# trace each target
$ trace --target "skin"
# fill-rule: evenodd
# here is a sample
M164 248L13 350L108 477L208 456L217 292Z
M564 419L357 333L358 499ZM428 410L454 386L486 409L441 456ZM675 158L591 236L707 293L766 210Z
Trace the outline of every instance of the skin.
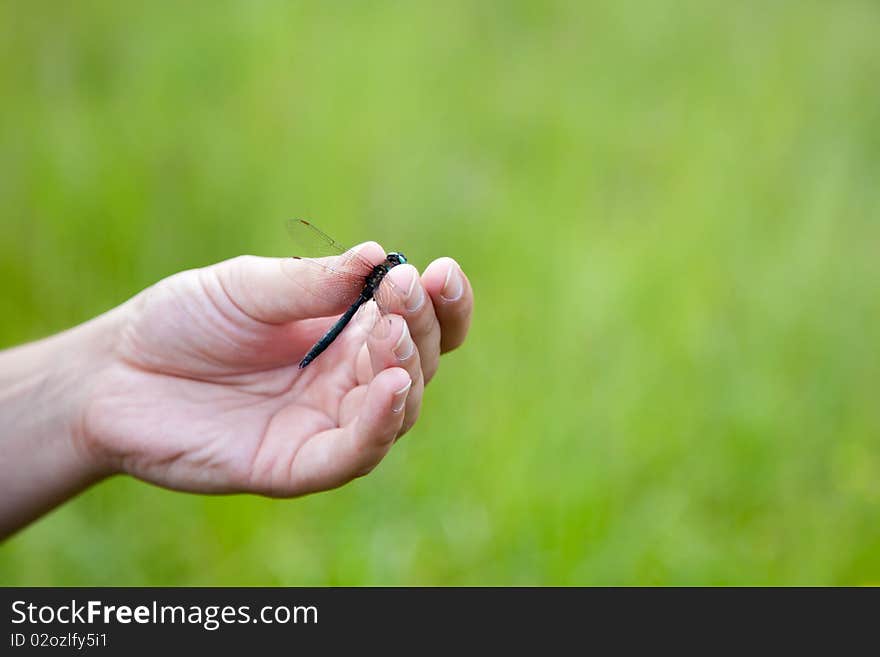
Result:
M441 354L457 348L466 338L473 305L472 287L456 262L448 257L433 261L421 275L412 265L397 266L388 274L396 289L390 315L370 323L356 317L331 346L303 371L296 363L347 307L331 305L319 292L325 281L320 269L298 260L243 256L205 268L182 272L163 280L108 313L62 334L0 353L0 536L6 536L103 478L124 473L167 488L198 493L254 493L276 497L293 497L337 487L372 470L417 420L426 384L436 374ZM385 251L372 241L357 248L372 262L381 262Z

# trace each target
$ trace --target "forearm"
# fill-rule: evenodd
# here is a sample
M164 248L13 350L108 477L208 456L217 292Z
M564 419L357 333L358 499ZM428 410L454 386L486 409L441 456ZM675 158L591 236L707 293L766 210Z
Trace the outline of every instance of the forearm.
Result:
M107 361L112 344L114 317L111 313L55 336L0 353L0 539L4 538L102 478L108 473L84 443L80 427L94 379Z

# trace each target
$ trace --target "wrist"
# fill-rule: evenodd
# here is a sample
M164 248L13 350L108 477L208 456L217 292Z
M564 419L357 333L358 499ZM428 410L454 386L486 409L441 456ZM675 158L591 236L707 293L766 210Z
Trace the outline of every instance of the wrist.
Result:
M112 470L97 450L91 447L83 430L85 413L98 380L111 361L118 322L113 311L87 323L46 339L0 353L0 537L11 532L110 474Z
M60 340L53 350L56 358L55 366L50 366L52 383L68 402L60 415L60 437L67 441L84 477L96 480L115 474L116 470L112 460L88 431L87 417L91 406L116 359L118 341L125 304L88 322L57 336Z

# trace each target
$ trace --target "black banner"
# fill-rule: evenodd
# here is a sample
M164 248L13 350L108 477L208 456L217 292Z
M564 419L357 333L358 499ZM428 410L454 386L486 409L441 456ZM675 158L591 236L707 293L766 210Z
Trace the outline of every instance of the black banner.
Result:
M619 647L678 645L706 641L746 647L773 635L786 639L815 639L842 623L840 638L853 639L872 626L878 596L877 590L621 589L578 589L324 588L2 588L4 631L0 655L40 650L109 654L186 649L244 651L274 647L288 651L309 648L332 654L359 644L365 650L396 648L463 648L476 639L496 647L551 649L613 645Z

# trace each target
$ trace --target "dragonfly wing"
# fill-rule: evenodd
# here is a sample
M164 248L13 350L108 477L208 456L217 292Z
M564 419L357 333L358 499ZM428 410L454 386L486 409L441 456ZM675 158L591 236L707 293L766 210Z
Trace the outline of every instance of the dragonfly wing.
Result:
M301 285L303 290L320 298L329 298L336 302L344 299L352 303L363 288L367 277L380 261L372 262L354 250L346 248L308 221L297 219L290 219L287 223L287 229L296 247L301 252L293 256L308 266L320 269L321 285L317 287ZM376 304L382 314L386 314L391 308L400 307L399 303L406 295L386 276L375 293Z
M289 219L286 224L288 233L298 249L302 249L303 253L297 253L298 256L314 258L344 254L348 249L334 240L325 233L309 222L301 219Z
M347 248L307 221L299 219L292 219L287 221L287 229L298 251L293 257L316 259L333 257L332 266L335 270L364 278L369 274L376 263L371 262L355 250Z

